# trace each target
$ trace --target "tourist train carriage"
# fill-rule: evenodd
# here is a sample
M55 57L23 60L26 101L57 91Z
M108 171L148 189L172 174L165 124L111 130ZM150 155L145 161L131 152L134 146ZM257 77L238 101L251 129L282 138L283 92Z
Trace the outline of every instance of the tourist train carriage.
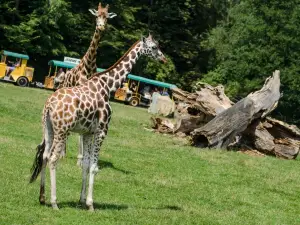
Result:
M1 52L0 73L0 79L3 80L15 83L20 86L23 87L27 86L32 82L33 78L34 68L30 67L27 66L27 61L29 60L29 56L24 54L21 54L4 50L2 51Z

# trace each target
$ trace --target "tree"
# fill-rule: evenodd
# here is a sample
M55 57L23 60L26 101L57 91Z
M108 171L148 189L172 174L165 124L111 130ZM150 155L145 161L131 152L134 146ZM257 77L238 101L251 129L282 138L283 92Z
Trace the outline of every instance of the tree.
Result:
M227 94L232 98L239 99L252 91L257 90L265 78L271 74L275 69L281 70L281 77L283 96L276 111L277 115L282 114L290 122L300 123L300 116L293 114L293 111L298 111L300 108L299 88L300 80L299 76L300 44L299 34L300 14L300 0L285 1L275 0L267 0L263 1L255 0L245 0L232 6L228 12L228 18L210 31L206 41L201 44L212 52L209 65L210 71L206 74L202 80L209 83L221 83L225 85Z

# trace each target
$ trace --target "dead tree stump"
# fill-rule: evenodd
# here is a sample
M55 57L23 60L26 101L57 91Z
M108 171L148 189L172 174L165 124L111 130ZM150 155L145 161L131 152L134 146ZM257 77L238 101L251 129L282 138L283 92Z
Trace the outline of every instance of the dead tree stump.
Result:
M210 147L225 148L239 135L244 131L245 131L249 124L256 119L263 118L268 114L274 109L276 108L278 101L280 97L280 73L277 69L271 77L267 78L264 85L261 90L255 92L250 94L245 98L241 100L233 106L222 112L204 126L194 130L191 134L192 141L194 145L202 147Z

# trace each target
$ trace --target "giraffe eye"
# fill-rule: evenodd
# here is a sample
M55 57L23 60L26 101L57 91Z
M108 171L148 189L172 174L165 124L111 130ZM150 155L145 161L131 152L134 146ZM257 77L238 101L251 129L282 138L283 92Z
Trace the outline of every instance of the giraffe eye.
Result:
M152 49L155 50L159 48L157 46L153 46Z

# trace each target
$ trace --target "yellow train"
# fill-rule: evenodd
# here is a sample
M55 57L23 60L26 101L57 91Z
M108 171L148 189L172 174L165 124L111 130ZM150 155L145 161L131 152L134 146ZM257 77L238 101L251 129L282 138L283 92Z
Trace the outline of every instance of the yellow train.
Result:
M27 66L27 61L29 60L29 56L24 54L21 54L4 50L2 51L1 52L0 73L0 79L15 83L19 86L23 87L28 86L30 82L32 82L33 78L34 68L30 67Z

